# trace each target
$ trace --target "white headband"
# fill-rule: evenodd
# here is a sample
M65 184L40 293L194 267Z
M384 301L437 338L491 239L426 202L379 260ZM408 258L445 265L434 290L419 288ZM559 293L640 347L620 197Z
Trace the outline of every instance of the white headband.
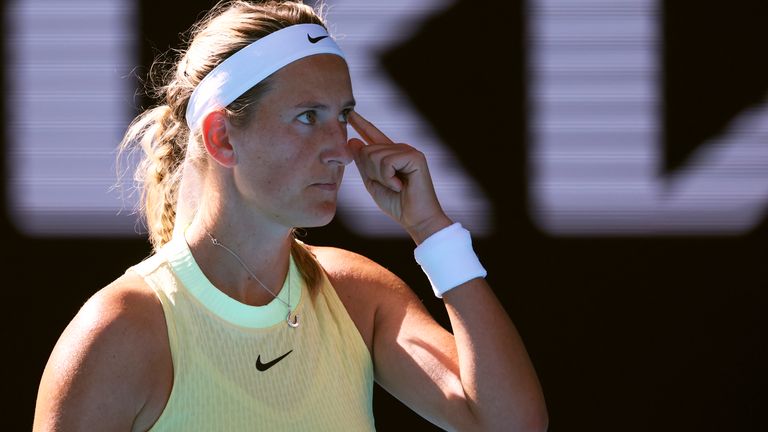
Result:
M300 24L287 27L272 33L254 42L233 54L213 69L198 85L193 92L188 103L186 114L186 121L191 131L196 130L204 118L211 112L225 107L258 83L286 65L305 57L317 54L334 54L344 58L344 54L322 26L315 24Z

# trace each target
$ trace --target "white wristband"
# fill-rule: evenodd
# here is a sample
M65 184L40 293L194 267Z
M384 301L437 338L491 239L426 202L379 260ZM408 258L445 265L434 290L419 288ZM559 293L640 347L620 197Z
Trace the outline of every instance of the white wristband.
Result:
M472 247L470 232L463 228L460 223L455 223L430 236L414 250L414 257L427 276L437 297L442 298L443 294L451 289L477 277L484 277L488 274L480 262Z

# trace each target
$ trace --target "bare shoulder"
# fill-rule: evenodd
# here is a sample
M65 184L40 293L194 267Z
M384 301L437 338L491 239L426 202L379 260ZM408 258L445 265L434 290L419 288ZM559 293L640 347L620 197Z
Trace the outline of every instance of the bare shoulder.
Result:
M381 293L381 290L386 290L391 294L407 295L411 290L399 277L378 263L360 254L340 248L329 247L311 246L310 249L326 271L333 284L345 288L360 291L361 295L373 292Z
M152 402L154 395L153 386L157 387L158 372L168 368L168 347L164 315L159 301L140 276L128 273L101 289L86 302L63 332L53 350L41 379L35 415L35 430L86 430L98 424L101 430L130 430L141 417L145 405Z
M70 325L75 325L83 328L97 331L102 330L112 330L124 327L125 331L147 331L158 325L164 325L164 321L161 304L151 289L139 275L134 273L127 273L94 294L84 305L77 314Z
M57 345L72 340L93 348L105 348L115 344L113 348L125 351L123 355L137 361L136 357L151 354L165 339L157 336L165 336L165 319L160 302L152 290L140 276L134 273L126 273L94 294L81 308L62 335ZM137 346L131 346L131 342L135 342Z
M382 326L385 321L400 318L405 311L411 311L415 315L424 316L428 315L421 301L407 284L400 278L385 267L362 255L347 250L330 247L311 247L311 250L325 269L332 283L337 289L342 300L350 299L350 303L358 303L363 304L367 314L371 317L370 332ZM371 336L370 342L374 341Z

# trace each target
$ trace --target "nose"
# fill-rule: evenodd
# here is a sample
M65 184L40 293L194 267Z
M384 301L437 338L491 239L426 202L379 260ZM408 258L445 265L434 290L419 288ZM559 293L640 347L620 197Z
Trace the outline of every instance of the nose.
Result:
M347 124L335 120L332 124L328 125L326 133L324 137L324 144L320 156L323 163L346 166L354 159L347 141Z

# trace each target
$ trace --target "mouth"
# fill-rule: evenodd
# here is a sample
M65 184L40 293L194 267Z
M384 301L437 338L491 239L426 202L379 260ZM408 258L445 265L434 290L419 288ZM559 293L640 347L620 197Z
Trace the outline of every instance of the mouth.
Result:
M310 186L314 187L319 188L319 189L329 191L335 191L337 190L339 185L338 182L321 182L319 183L315 183Z
M327 172L323 174L319 174L316 178L318 181L314 183L310 184L310 188L317 189L328 191L338 191L343 177L343 169L337 171Z

